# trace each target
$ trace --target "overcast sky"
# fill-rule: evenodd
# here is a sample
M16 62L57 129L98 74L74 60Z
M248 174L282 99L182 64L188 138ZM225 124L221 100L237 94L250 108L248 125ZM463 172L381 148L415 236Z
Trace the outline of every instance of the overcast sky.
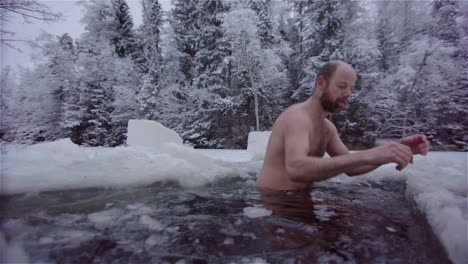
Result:
M60 12L64 15L64 20L59 22L47 23L33 20L33 24L24 23L21 17L12 15L11 20L6 24L1 24L4 29L15 33L15 39L24 40L34 40L43 31L55 35L61 35L67 32L74 39L78 38L84 31L84 26L80 22L83 15L83 7L77 4L78 0L38 0L49 6L55 12ZM15 67L17 65L29 66L33 63L30 58L32 51L26 43L18 42L14 45L22 51L22 52L1 45L1 66L2 68L8 65ZM127 0L133 19L135 26L140 25L142 20L141 13L141 5L139 0ZM170 0L160 0L164 10L169 10L170 6Z

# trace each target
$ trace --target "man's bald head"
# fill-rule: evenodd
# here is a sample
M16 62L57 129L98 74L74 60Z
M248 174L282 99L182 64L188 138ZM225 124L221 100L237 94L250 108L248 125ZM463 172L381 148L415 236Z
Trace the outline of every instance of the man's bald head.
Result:
M331 60L324 64L319 71L317 75L316 82L316 86L317 84L318 79L321 75L325 80L325 81L329 82L335 72L337 71L338 67L344 67L349 68L353 70L352 66L345 62L338 60Z

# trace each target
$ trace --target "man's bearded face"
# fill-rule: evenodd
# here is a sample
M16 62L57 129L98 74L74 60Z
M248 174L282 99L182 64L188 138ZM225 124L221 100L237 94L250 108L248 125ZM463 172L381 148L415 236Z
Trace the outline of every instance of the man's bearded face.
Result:
M325 88L323 93L320 99L321 104L324 110L331 113L335 113L339 112L343 110L347 103L347 99L342 99L338 98L335 100L333 100L329 87L330 85L328 81L326 81Z

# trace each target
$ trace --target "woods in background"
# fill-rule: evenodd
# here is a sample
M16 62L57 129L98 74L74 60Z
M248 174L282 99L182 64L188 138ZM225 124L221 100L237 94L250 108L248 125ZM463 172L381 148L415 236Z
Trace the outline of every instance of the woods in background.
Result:
M358 71L358 81L346 110L330 116L347 144L372 146L379 138L396 138L415 133L427 134L433 145L455 145L467 151L467 128L468 82L467 3L457 0L411 1L348 1L194 0L174 1L171 12L164 12L157 0L142 0L143 24L135 28L126 0L93 0L82 3L86 11L83 20L86 32L76 41L67 34L60 36L42 35L36 42L38 63L31 68L22 68L17 72L4 67L1 77L2 124L0 134L2 140L27 144L69 137L76 143L88 146L117 146L124 143L128 119L148 119L157 121L177 131L185 140L197 147L212 148L246 148L248 132L256 130L269 130L280 112L290 105L305 100L312 94L317 71L327 60L338 59L348 62Z

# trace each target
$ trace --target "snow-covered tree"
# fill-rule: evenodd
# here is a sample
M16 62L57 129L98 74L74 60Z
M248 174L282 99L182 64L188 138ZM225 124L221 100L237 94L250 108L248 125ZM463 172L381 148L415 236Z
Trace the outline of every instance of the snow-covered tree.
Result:
M16 88L15 78L15 74L11 67L8 66L2 69L0 77L0 141L5 141L9 142L14 140L15 133L16 129L16 119L18 115L15 111L15 107L17 107L18 98L15 94Z
M271 122L270 117L266 120L259 120L262 112L264 117L269 117L276 112L283 88L288 87L285 68L281 59L272 48L262 48L262 36L258 26L260 20L253 10L240 4L237 6L233 7L231 11L225 14L224 19L223 26L227 40L230 44L231 56L227 59L231 66L232 77L231 80L231 97L224 99L232 101L232 106L236 106L241 109L231 109L234 113L239 112L238 114L243 112L248 115L253 112L255 116L255 130L261 130L261 124L268 124L266 128L270 128ZM248 123L246 134L249 132L251 123ZM248 105L253 105L254 112L249 109Z
M140 85L138 98L142 115L147 119L153 120L157 120L159 115L158 102L158 93L161 88L160 83L162 67L161 44L161 30L163 22L163 15L161 6L157 0L146 0L142 2L143 23L139 30L139 51L137 52L139 59L137 63L143 74L143 80Z
M124 57L132 55L135 51L136 47L135 42L135 35L133 27L134 26L127 2L124 0L110 0L110 10L112 19L110 22L111 29L110 32L111 42L114 46L115 50L119 57Z
M174 30L177 49L181 52L180 61L181 71L185 76L185 85L189 87L189 100L188 105L190 110L185 114L189 117L184 125L182 136L192 142L201 146L218 146L222 139L216 139L216 135L221 131L221 107L217 102L226 94L224 61L228 54L227 44L223 42L223 34L221 26L220 14L226 11L227 7L224 2L219 0L213 1L204 0L202 1L177 1L172 12L172 23Z
M339 35L341 32L342 22L337 12L340 2L338 1L311 1L297 4L300 15L298 18L299 41L296 45L297 55L296 61L301 65L296 77L299 81L299 85L292 95L292 99L297 102L305 100L310 96L315 85L316 74L323 64L332 59L342 59L342 54L339 49L342 45L343 38Z
M114 19L111 6L104 2L96 1L84 4L86 11L83 21L86 25L86 30L80 41L80 50L77 65L79 70L78 77L81 91L80 106L83 114L80 124L80 131L74 142L91 146L115 146L123 143L128 119L135 117L137 109L135 97L138 77L130 57L121 57L112 40L115 35L115 28L122 24Z
M257 28L258 26L258 35L260 36L260 40L262 48L271 47L275 43L275 39L273 33L273 27L271 19L271 14L270 9L272 1L270 0L255 0L250 2L250 6L256 13L258 17Z

